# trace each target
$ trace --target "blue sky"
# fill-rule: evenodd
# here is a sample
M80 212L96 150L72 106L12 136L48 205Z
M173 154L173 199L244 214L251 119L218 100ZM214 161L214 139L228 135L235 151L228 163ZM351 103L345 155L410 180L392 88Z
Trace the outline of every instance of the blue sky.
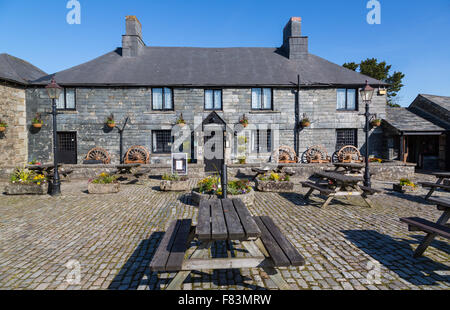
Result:
M408 106L418 93L424 93L450 96L450 0L381 0L381 25L369 25L366 21L367 10L366 5L368 0L294 0L275 1L263 0L170 0L162 1L146 0L110 1L94 0L78 0L81 4L81 25L69 25L66 21L68 0L24 1L12 1L0 0L0 53L5 52L28 61L49 73L57 72L90 60L121 46L121 35L125 33L124 15L136 15L143 25L144 40L147 45L170 46L230 47L234 46L267 47L280 46L282 41L282 29L291 16L300 16L303 20L303 34L310 37L310 52L339 64L374 57L393 65L393 69L405 73L404 87L400 94L400 104Z

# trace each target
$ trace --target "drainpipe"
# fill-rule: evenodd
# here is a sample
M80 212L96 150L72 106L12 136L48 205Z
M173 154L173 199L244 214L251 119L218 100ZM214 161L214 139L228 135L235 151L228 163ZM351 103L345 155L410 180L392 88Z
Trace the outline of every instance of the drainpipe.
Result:
M297 92L296 96L295 115L295 119L294 138L294 148L297 155L299 158L299 125L300 119L299 112L300 106L300 76L298 73L297 78Z

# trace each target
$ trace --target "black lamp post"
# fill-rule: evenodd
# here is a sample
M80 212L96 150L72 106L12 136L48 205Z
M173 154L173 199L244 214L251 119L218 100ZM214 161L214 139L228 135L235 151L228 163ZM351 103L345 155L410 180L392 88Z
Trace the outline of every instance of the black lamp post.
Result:
M369 109L369 105L371 102L374 92L374 88L371 87L366 80L366 84L364 88L360 90L362 100L365 104L365 128L366 146L365 167L364 182L364 186L369 187L371 187L370 173L369 168L369 130L370 132L369 121L370 116Z
M61 194L61 185L58 171L57 152L57 120L56 118L57 114L56 99L58 99L63 88L56 83L54 79L52 79L51 83L46 86L46 88L49 98L52 99L52 106L53 126L53 146L54 166L54 170L53 181L51 185L51 195L56 196Z
M228 182L227 175L227 166L225 158L225 153L227 141L227 133L226 129L223 133L223 152L224 156L223 160L224 162L222 168L221 186L222 188L222 197L223 199L227 199L227 186Z

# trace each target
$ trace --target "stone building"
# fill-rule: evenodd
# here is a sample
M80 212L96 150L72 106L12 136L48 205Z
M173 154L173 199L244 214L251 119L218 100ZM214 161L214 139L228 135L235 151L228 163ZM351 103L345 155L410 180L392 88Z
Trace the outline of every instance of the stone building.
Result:
M68 163L81 163L90 149L100 147L108 150L114 164L120 161L120 141L117 128L111 130L105 126L105 119L112 113L119 127L129 118L123 134L123 150L135 145L144 146L151 152L151 163L168 163L172 152L187 152L192 159L212 170L220 164L207 153L222 153L227 163L234 163L245 158L248 163L266 162L274 158L272 152L282 145L290 146L300 156L311 146L321 145L331 154L344 145L353 145L364 151L364 107L359 102L359 90L367 82L378 90L384 83L345 68L310 53L308 49L308 37L302 35L300 18L292 17L284 28L281 46L272 48L208 48L147 46L144 42L140 23L135 16L126 16L126 32L122 40L122 47L86 63L33 81L26 90L27 124L37 111L45 116L43 129L28 134L28 158L43 161L51 160L52 128L49 113L51 105L44 88L53 77L65 89L58 101L58 134L60 142L61 161ZM380 158L386 151L382 130L377 128L370 131L370 153ZM370 110L380 119L386 117L386 95L376 90ZM182 117L187 124L181 132L186 133L180 140L175 123ZM311 121L311 126L303 129L300 123L305 116ZM239 123L245 117L250 125L244 128ZM226 143L219 142L224 132L226 137Z
M429 170L450 170L450 97L419 94L408 108L388 108L387 115L383 125L384 133L387 142L388 150L387 158L401 160L417 164L417 167Z
M8 127L5 132L0 133L0 162L4 165L14 165L25 164L28 159L28 131L30 123L27 122L26 89L30 81L46 75L46 73L25 61L6 54L0 54L0 121L6 123Z

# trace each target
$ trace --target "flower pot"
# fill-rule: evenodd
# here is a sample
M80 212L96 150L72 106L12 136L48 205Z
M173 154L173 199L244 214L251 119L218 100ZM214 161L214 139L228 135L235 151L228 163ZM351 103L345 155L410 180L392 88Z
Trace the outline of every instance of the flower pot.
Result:
M114 128L116 126L115 123L107 123L107 126L110 128Z
M412 186L407 186L405 185L403 186L399 184L393 184L393 190L400 193L413 192L417 189L416 188Z
M241 123L241 124L244 128L248 127L248 123Z
M118 193L120 190L120 184L118 183L104 184L88 183L88 190L89 194L105 194Z
M6 127L0 127L0 132L4 132L6 129Z
M31 125L35 128L42 128L43 124L41 123L34 123Z
M160 183L160 190L163 191L185 191L189 190L189 181L187 180L177 180L179 181L171 180L162 180Z
M304 127L305 128L310 126L310 122L302 122L302 127Z
M44 183L39 185L35 184L20 184L16 183L18 184L10 184L5 187L5 191L7 195L43 195L47 194L48 190L48 183Z
M377 127L381 126L381 121L373 121L371 124L375 127Z

